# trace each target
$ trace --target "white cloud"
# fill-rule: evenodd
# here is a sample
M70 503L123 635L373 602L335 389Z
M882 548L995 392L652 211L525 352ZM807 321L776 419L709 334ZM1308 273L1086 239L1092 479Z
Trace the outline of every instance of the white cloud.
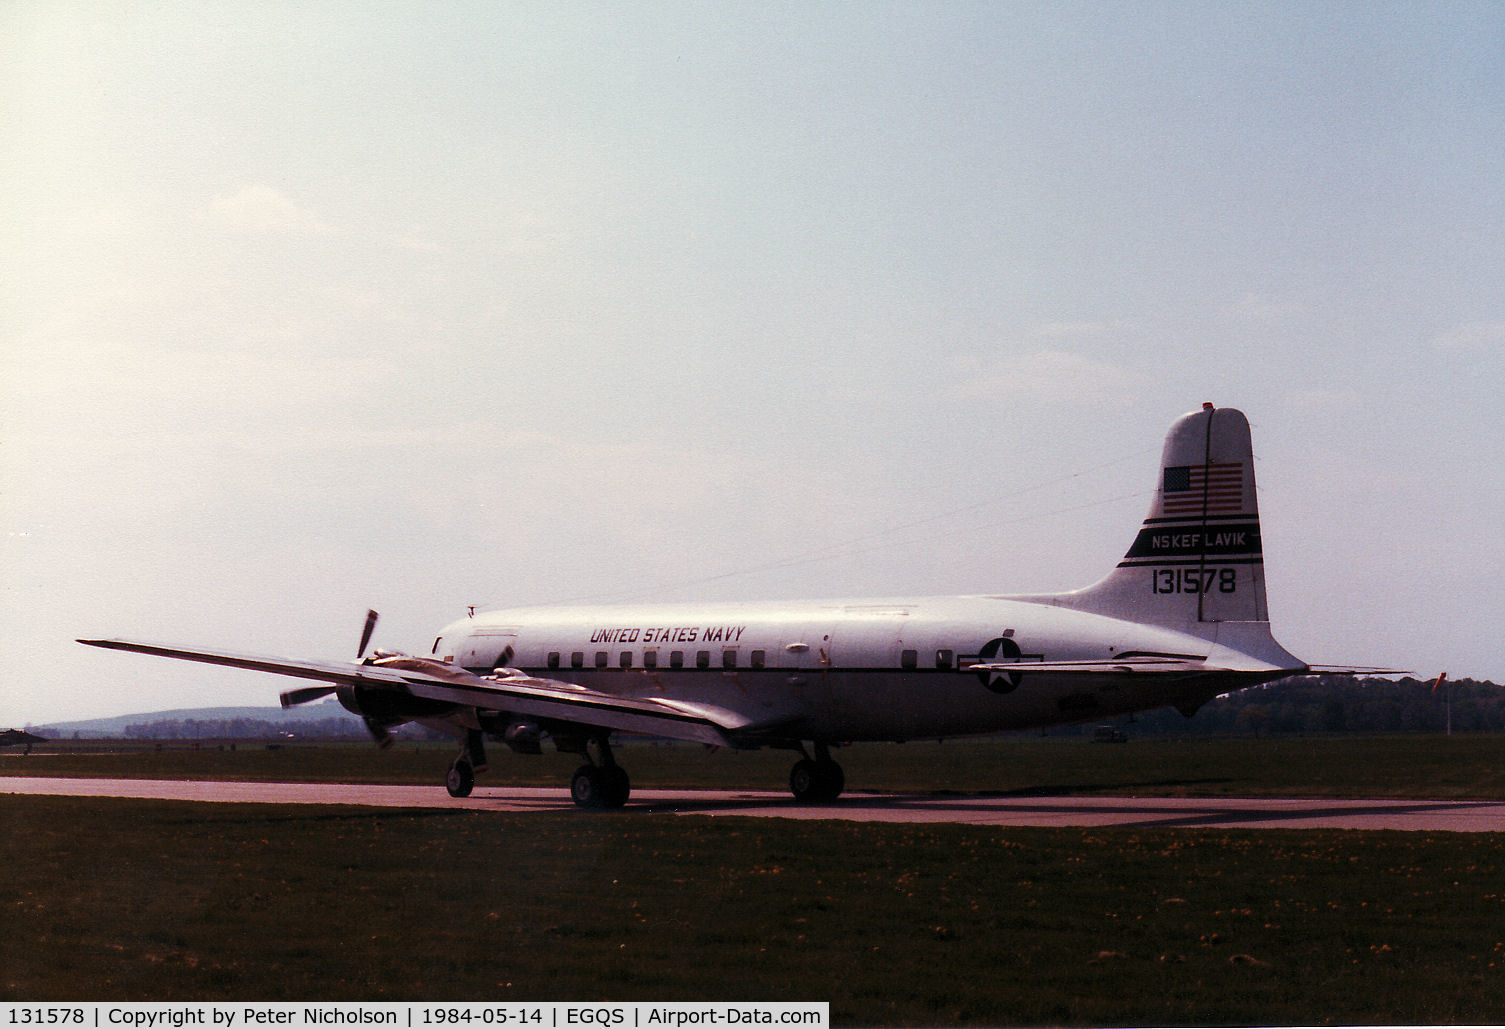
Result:
M448 247L438 241L416 233L402 233L388 237L390 244L400 249L417 253L436 256L444 256L450 252Z
M219 197L210 202L206 213L212 222L237 231L252 234L303 236L328 236L336 230L312 209L300 205L277 190L264 184L253 184L228 197Z
M1262 321L1301 314L1305 308L1300 302L1271 295L1249 292L1236 301L1227 304L1221 309L1224 315L1233 318L1254 321Z
M1435 337L1431 342L1432 346L1440 349L1461 350L1483 349L1505 345L1505 322L1476 322L1457 326Z
M1319 409L1331 412L1353 411L1360 408L1363 399L1359 391L1353 388L1335 388L1297 391L1288 398L1286 404L1289 409L1300 411Z
M1145 375L1139 372L1063 350L1047 348L1007 358L962 389L963 398L971 399L1007 395L1011 397L1025 396L1033 400L1057 402L1097 402L1115 399L1144 390L1149 384Z
M1030 332L1032 337L1043 339L1065 339L1091 337L1100 337L1114 331L1119 331L1130 327L1131 323L1121 320L1107 322L1100 321L1092 322L1053 322L1040 325Z

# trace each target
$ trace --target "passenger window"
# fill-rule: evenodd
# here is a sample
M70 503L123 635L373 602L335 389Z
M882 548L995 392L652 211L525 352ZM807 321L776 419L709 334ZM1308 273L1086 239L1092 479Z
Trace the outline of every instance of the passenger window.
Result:
M595 655L595 666L598 668L606 668L609 663L609 654L605 651L598 651Z
M941 649L936 652L936 669L948 669L953 666L954 654L952 650L946 649Z
M708 669L710 666L710 655L709 651L702 650L697 652L696 661L697 668L702 669Z
M620 654L619 661L620 667L624 669L631 668L633 661L633 655L631 651L625 651Z
M561 656L559 652L549 652L547 659L547 667L551 669L556 669L560 667L560 662Z
M735 668L737 664L737 653L735 649L727 649L723 651L722 663L722 667L728 669Z
M571 659L571 667L579 669L584 667L584 652L572 652Z
M765 666L766 655L764 650L753 650L750 656L750 664L753 669L761 669Z
M917 651L912 649L906 649L901 652L901 667L907 670L912 669L916 669L918 662Z
M643 659L643 667L647 669L653 669L657 667L657 651L649 650L644 652Z
M684 663L684 651L676 650L671 652L670 659L670 667L674 669L679 669L683 667Z

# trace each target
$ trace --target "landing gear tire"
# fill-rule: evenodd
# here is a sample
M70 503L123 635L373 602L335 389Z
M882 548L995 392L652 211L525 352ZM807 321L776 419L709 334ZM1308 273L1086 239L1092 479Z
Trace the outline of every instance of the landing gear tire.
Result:
M451 766L446 777L446 787L450 796L457 798L466 798L472 793L475 783L475 775L472 765L464 759L458 759Z
M814 760L803 758L795 764L791 771L789 783L791 792L797 801L812 803L824 803L836 800L844 789L845 782L844 773L839 764L831 760Z
M626 771L617 765L599 766L586 764L577 769L571 780L571 797L577 805L583 808L597 810L620 809L627 802L630 792L630 782Z
M619 809L625 805L630 794L630 782L627 772L619 766L613 765L602 769L605 785L606 807L612 809Z
M823 784L822 794L820 799L826 802L834 802L843 792L845 785L845 778L843 768L834 760L817 761L818 772Z
M810 801L814 799L817 791L817 776L815 763L808 759L801 759L796 763L791 771L789 781L790 790L796 800L801 801Z

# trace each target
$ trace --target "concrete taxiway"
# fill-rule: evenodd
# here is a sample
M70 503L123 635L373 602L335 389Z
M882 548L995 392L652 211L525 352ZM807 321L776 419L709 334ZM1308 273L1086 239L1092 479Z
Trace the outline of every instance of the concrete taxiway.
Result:
M776 791L634 790L629 812L919 823L923 822L1005 826L1183 828L1301 828L1484 832L1505 831L1505 802L1395 799L1182 798L1050 796L1043 797L851 793L830 805L803 805ZM479 787L469 799L453 799L437 786L0 777L0 793L130 798L225 803L305 804L527 812L566 811L575 809L564 788Z

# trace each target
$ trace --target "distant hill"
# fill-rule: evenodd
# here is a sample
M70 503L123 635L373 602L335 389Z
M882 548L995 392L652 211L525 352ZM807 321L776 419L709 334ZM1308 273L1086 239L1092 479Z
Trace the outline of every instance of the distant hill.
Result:
M278 707L227 707L183 709L29 726L28 730L51 739L130 738L260 738L284 734L365 737L363 723L333 700L318 704L289 709Z

